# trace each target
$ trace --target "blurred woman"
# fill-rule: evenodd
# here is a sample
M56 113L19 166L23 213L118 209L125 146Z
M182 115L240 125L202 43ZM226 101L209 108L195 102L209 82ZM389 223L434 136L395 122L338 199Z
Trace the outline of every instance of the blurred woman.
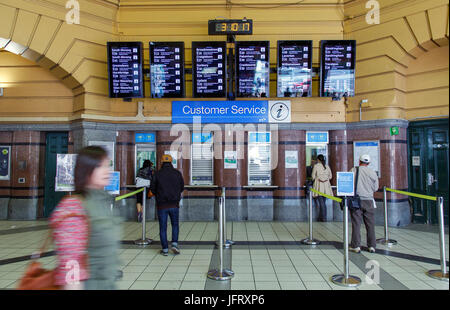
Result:
M314 182L313 188L318 191L328 195L333 196L333 192L331 186L330 181L332 178L332 172L329 166L325 164L325 159L323 155L319 155L317 158L317 163L314 167L312 173L312 178ZM327 221L326 202L326 198L315 193L313 193L313 197L315 198L316 202L319 206L319 214L318 221L325 222Z
M77 157L75 169L75 196L65 197L58 205L52 214L50 222L54 230L53 235L58 256L58 263L56 275L56 284L63 285L67 289L115 289L115 278L119 269L118 252L120 233L120 219L112 214L111 209L113 198L103 188L109 184L110 173L109 160L106 152L103 148L96 146L90 146L81 150Z
M150 160L146 160L143 162L143 166L139 169L136 179L136 186L140 187L144 187L139 185L146 184L145 186L149 188L152 178L154 172L152 168L153 164ZM142 222L142 214L143 196L143 192L141 192L136 195L137 203L138 222Z

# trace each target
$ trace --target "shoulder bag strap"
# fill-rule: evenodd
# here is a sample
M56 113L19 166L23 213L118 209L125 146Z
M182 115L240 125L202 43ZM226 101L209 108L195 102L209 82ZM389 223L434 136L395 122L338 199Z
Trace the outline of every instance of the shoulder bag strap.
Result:
M359 196L357 194L358 183L359 175L359 167L356 167L356 177L355 184L356 182L355 187L355 197Z

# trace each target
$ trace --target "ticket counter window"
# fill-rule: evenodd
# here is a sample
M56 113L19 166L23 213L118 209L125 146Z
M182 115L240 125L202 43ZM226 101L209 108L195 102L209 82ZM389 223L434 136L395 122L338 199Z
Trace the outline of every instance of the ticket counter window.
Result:
M257 185L264 185L271 186L271 132L249 132L248 147L248 186Z
M213 170L214 172L213 163L213 156L214 152L213 147L213 137L211 133L206 134L202 133L193 133L192 137L191 152L191 176L190 185L213 185Z
M327 164L328 164L328 132L307 132L306 151L306 178L310 180L313 166L317 160L317 156L323 155Z
M145 160L149 160L153 163L153 167L156 171L157 168L156 163L156 137L155 133L135 133L135 177L137 176L138 170L142 167Z

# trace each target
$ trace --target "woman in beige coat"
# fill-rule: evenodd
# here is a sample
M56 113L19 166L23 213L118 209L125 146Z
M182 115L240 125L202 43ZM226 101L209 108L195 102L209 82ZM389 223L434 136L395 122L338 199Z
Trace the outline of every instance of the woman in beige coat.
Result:
M328 195L333 196L333 192L331 186L330 181L332 178L332 172L329 166L325 164L325 159L323 155L319 155L317 158L318 162L314 167L312 173L312 178L314 182L313 188L318 191ZM326 198L315 193L312 194L319 206L319 214L318 221L325 222L327 221L326 202Z

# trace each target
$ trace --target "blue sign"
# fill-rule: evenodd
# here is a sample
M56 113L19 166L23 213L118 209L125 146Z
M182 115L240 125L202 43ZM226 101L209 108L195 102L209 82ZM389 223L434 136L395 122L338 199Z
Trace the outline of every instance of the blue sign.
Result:
M254 143L270 143L270 134L269 132L265 132L263 133L249 133L249 142Z
M120 191L120 172L114 171L110 173L110 183L109 185L105 187L105 190L109 192L110 194L115 195L119 195Z
M309 143L328 143L328 132L307 132L306 135L306 142Z
M267 101L257 100L259 101L172 101L172 123L194 123L194 117L201 117L201 123L269 123L269 102Z
M192 142L195 143L211 143L213 138L213 136L211 132L209 133L193 133L192 136Z
M370 142L370 141L368 142L354 142L354 145L357 147L378 147L378 142L372 141L374 142Z
M352 172L337 172L337 196L353 196L355 195L354 190L354 173Z
M155 137L155 133L136 133L135 136L135 143L155 143L156 138Z

